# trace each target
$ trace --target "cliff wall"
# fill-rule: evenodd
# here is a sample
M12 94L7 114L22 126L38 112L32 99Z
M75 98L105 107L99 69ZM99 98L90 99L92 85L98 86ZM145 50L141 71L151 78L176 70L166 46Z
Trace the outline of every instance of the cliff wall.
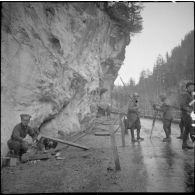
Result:
M111 19L105 10L104 3L80 2L9 2L2 2L2 9L1 40L1 151L3 156L7 151L7 142L15 125L20 122L20 113L26 113L32 115L30 126L39 128L44 133L51 136L55 136L59 130L67 133L81 130L81 122L88 116L93 115L95 111L92 108L102 101L106 102L110 102L110 94L115 79L124 59L126 45L130 42L128 29L122 28L119 23ZM106 89L104 93L100 96L102 89Z

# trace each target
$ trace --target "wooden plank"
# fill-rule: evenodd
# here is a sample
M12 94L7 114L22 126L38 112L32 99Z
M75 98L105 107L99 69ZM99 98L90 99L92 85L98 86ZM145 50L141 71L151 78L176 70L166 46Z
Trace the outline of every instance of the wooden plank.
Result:
M122 115L120 115L119 118L120 123L121 135L122 143L122 147L125 147L125 129L122 119Z
M113 130L111 125L110 130L110 134L111 148L112 149L114 158L115 166L116 171L121 170L119 158L116 144L114 131Z
M42 153L38 154L32 154L26 153L22 155L21 161L24 162L36 160L42 160L51 158L50 154L46 153L47 154Z
M117 120L118 119L114 120L108 120L110 121L106 120L108 121L104 120L100 121L96 121L97 124L105 125L109 125L116 124Z
M119 114L126 115L128 114L124 112L112 111L110 112L113 114Z
M41 135L41 137L47 138L61 143L64 144L79 148L81 148L86 150L90 149L88 147L80 145L81 144L77 144L69 141L62 140L57 138L48 137L50 136Z
M114 131L115 134L120 128L120 125L117 125L116 129Z
M113 121L115 122L111 124L116 125L117 122L118 124L118 120L117 118Z
M110 125L114 122L110 123L103 123L100 122L96 124L105 125Z
M94 129L96 130L109 131L109 128L105 128L100 126L96 126ZM108 126L107 125L107 127L108 127Z
M110 133L108 132L95 132L95 134L93 135L98 136L110 136Z
M115 128L114 133L116 133L120 127L121 126L116 124L114 125L115 124L110 124L109 126L105 126L105 128L102 124L102 126L96 126L95 129L100 130L107 131L105 132L109 131L110 126L112 126L113 128L114 130Z

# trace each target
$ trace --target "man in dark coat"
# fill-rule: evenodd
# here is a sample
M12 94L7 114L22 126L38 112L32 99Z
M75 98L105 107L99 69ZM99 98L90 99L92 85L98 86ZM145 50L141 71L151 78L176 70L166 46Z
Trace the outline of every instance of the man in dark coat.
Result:
M160 95L161 105L156 105L155 104L154 109L162 112L163 113L162 117L163 127L166 137L163 140L163 142L167 142L171 140L170 138L171 134L171 125L173 118L173 110L172 106L171 106L169 101L165 95L166 94L162 94Z
M181 109L182 113L181 112L182 118L182 119L184 122L184 127L183 138L182 149L193 149L193 147L188 145L187 142L188 137L190 133L191 140L194 141L194 137L192 136L192 132L194 127L192 126L193 120L192 122L191 114L193 110L193 105L189 104L193 101L193 97L192 94L194 90L194 86L195 84L192 82L188 82L186 85L186 93L182 95Z
M184 126L184 122L182 116L181 117L179 124L180 132L180 136L177 137L177 139L182 139L183 138Z
M179 124L180 132L180 136L176 138L179 139L183 139L184 125L184 121L181 114L180 115L180 120ZM185 85L181 83L180 90L179 99L179 103L181 107L182 97L183 95L184 94L186 93L186 83ZM180 110L182 114L182 111L180 106L180 109Z
M14 128L10 139L9 139L7 143L10 150L13 150L15 155L19 156L20 160L22 155L23 154L27 151L29 147L27 142L23 140L26 136L27 134L31 136L34 142L35 138L36 140L37 134L38 132L33 129L29 126L28 125L30 121L31 116L27 114L22 114L20 115L21 119L21 123L17 124Z

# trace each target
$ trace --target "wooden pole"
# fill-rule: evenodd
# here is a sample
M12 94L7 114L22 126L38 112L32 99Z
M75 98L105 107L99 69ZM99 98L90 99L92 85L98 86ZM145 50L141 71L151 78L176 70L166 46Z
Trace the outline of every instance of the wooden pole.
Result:
M133 139L131 137L131 130L130 129L126 130L128 131L129 140Z
M125 130L124 125L122 120L122 116L120 113L119 118L119 120L121 132L122 146L123 147L125 147Z
M115 139L115 135L113 130L113 126L111 124L110 129L110 133L111 147L113 154L114 158L115 166L116 171L121 170L119 159L117 148Z

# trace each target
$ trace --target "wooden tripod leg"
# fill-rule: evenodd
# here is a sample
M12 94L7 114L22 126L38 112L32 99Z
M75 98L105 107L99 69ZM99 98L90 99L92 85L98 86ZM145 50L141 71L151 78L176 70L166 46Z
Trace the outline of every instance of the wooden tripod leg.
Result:
M120 115L119 118L120 126L121 132L122 146L123 147L125 147L125 129L122 119L122 115Z
M131 131L132 130L128 129L128 133L129 139L130 141L132 139L131 135Z
M113 152L114 159L116 171L121 170L119 158L116 144L115 137L114 133L113 132L110 134L111 144L111 148Z

